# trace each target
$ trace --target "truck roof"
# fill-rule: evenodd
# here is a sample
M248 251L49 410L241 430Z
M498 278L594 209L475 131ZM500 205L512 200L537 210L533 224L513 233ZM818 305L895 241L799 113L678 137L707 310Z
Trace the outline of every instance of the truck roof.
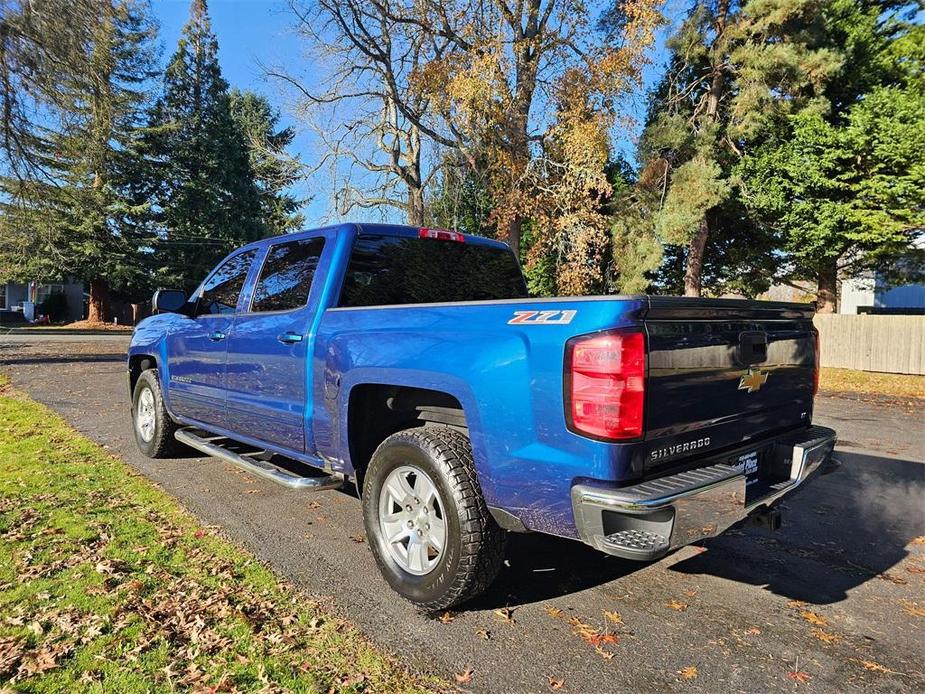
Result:
M395 236L413 238L418 237L422 227L411 225L372 223L345 222L337 224L314 228L267 238L248 244L241 248L258 247L285 239L290 240L322 230L333 230L337 233L355 230L360 235L376 235ZM501 241L485 237L468 234L461 234L465 243L469 244L496 247L500 249L509 249L508 245Z

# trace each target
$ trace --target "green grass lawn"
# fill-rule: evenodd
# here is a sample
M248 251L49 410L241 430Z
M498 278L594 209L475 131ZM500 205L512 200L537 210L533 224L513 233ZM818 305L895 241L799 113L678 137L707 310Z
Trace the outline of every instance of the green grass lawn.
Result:
M0 381L0 691L68 692L78 690L133 692L180 689L204 691L423 691L446 688L441 682L412 674L373 647L354 627L319 608L241 549L211 533L161 491L104 450L70 429L58 416Z
M842 392L915 398L925 398L925 376L868 372L840 368L822 367L820 375L820 391L825 392Z

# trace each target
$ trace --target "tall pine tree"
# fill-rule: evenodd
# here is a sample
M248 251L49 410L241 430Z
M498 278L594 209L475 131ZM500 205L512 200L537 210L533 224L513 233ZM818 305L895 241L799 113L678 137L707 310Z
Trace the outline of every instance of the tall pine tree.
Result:
M793 26L816 47L817 55L827 54L837 69L805 72L799 82L794 81L793 60L801 55L766 43L765 34L769 16L754 12L746 26L746 38L736 58L748 69L749 81L743 84L741 103L766 103L780 88L781 81L791 80L789 91L803 94L808 107L796 112L786 101L776 110L761 109L759 122L770 122L774 134L746 154L737 172L743 183L743 199L754 221L775 228L782 238L790 279L815 282L819 311L836 311L838 278L869 268L891 271L906 264L900 259L916 252L910 242L925 224L925 181L923 177L923 124L925 117L921 72L925 32L914 4L891 0L827 0L811 13L779 12L773 17L780 26Z
M80 68L67 70L57 78L57 93L46 125L35 130L41 134L31 139L29 158L34 176L13 175L0 180L3 241L0 250L8 278L50 280L73 276L90 284L90 320L108 320L110 289L122 289L138 282L144 271L139 261L144 240L131 220L139 212L130 202L129 189L134 173L134 148L142 129L147 83L154 75L153 39L156 32L146 3L139 0L102 0L92 5L93 16L84 15L82 57L69 63Z
M301 176L302 165L299 160L288 155L285 150L293 141L295 133L291 127L279 128L279 115L266 98L253 92L234 88L230 94L230 105L232 117L248 148L249 160L260 198L261 220L267 235L276 235L299 230L304 222L304 216L299 210L306 201L298 199L289 191Z
M183 29L177 48L165 71L163 93L152 110L148 146L151 163L149 196L154 203L155 218L161 230L153 251L160 283L191 288L227 253L237 246L264 237L266 230L262 220L261 193L256 184L246 139L233 118L228 84L222 76L217 57L218 45L211 28L205 0L193 0L189 20Z

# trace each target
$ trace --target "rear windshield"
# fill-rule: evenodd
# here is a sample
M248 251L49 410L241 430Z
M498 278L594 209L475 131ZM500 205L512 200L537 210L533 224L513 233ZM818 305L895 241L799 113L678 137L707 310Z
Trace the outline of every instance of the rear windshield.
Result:
M339 305L346 307L507 299L527 297L526 285L513 253L507 249L442 240L370 235L358 237L350 260Z

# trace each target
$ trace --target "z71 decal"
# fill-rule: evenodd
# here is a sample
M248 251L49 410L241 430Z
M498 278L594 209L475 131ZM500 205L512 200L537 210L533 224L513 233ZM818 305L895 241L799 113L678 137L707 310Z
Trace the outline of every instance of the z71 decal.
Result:
M534 310L530 311L515 311L512 319L508 321L508 324L533 324L556 325L569 324L577 314L577 310L549 310L539 311Z

